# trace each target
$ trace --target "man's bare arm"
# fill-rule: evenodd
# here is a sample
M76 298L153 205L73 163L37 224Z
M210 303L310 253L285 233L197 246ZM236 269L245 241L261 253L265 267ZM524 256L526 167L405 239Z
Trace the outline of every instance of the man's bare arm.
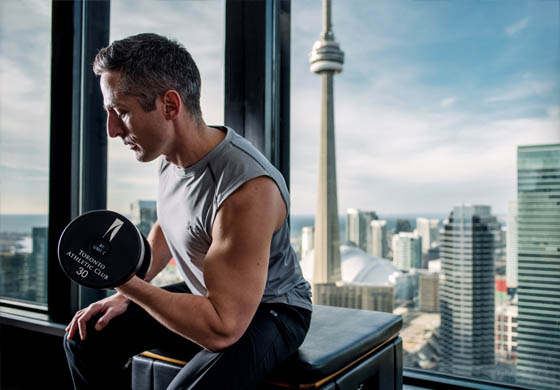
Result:
M147 239L150 245L152 252L152 264L144 279L149 282L159 274L169 262L172 256L165 237L158 221L156 221L152 227L148 236Z
M212 232L213 240L205 260L204 276L208 293L205 297L188 294L172 293L153 286L135 277L118 289L121 293L141 306L166 327L210 350L220 350L234 343L243 335L254 315L261 300L266 283L271 239L274 232L280 228L286 217L286 207L277 186L270 178L260 177L246 183L226 200L216 216Z

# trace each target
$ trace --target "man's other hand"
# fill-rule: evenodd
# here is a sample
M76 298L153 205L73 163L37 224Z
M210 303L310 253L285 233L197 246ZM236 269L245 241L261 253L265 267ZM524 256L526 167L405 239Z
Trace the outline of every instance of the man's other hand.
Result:
M100 316L95 325L95 329L98 331L102 330L109 322L113 318L125 312L129 304L130 300L118 293L117 294L94 303L85 308L78 311L75 315L70 323L66 328L67 336L69 340L73 338L77 329L81 340L86 339L86 323L94 317Z

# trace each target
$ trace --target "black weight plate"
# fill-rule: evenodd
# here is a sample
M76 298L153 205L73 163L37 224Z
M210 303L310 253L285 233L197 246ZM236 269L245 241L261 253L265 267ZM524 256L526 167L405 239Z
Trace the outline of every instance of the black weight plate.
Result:
M102 289L117 287L130 279L141 266L145 253L145 245L141 234L135 226L125 217L115 212L107 210L97 210L83 214L72 221L65 229L60 238L58 248L58 255L60 264L67 276L78 283L87 287Z

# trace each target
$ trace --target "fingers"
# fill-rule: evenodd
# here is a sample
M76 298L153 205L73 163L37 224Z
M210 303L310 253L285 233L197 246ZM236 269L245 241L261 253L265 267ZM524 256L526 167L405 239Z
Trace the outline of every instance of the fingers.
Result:
M68 340L72 339L74 335L77 328L77 319L81 317L86 309L82 309L77 312L74 316L69 325L65 329L68 334L67 338Z
M82 310L78 311L67 328L66 329L68 333L68 338L69 340L73 338L77 330L81 340L85 339L87 335L86 327L88 322L92 317L96 315L102 310L102 306L98 303L94 303L87 308Z
M110 320L116 316L115 311L111 308L107 310L107 311L97 322L94 328L98 331L102 330L109 322Z
M72 339L77 331L79 334L82 341L86 338L86 326L88 321L95 316L102 314L95 324L95 329L99 331L105 328L108 323L115 317L125 312L129 304L129 300L118 295L113 296L92 304L86 308L78 311L74 316L71 322L66 328L66 332L68 332L68 340Z

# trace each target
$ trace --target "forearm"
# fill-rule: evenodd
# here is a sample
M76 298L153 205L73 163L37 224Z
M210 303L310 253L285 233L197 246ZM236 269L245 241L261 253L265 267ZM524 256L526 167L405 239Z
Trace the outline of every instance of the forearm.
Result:
M117 291L140 306L165 327L211 351L220 350L234 343L240 335L236 335L234 331L221 318L211 300L206 297L190 294L184 294L172 293L157 287L153 286L138 278L136 276L124 285L118 288Z
M144 279L148 282L157 276L165 267L169 262L171 258L171 253L161 227L158 221L156 221L153 226L147 238L151 248L152 254L152 263Z

